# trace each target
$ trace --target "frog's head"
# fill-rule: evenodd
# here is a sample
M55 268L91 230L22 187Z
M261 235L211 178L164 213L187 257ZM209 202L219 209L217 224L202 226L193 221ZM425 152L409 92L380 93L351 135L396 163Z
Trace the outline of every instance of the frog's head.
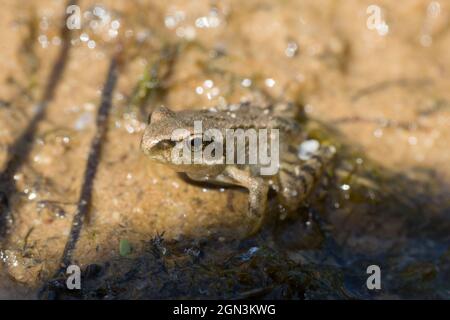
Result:
M141 143L141 149L150 159L163 163L171 163L171 153L177 142L173 140L173 131L179 127L177 119L176 113L163 106L162 106L152 112L149 118L149 122L144 132Z
M210 164L200 163L196 164L194 160L194 152L202 150L210 143L204 141L202 135L196 132L194 128L194 121L202 118L196 113L181 112L176 113L163 106L161 106L152 113L150 117L148 126L145 130L141 143L141 150L151 159L158 162L169 165L180 172L204 173L207 174L218 168ZM180 163L180 154L186 154L190 160L190 163Z

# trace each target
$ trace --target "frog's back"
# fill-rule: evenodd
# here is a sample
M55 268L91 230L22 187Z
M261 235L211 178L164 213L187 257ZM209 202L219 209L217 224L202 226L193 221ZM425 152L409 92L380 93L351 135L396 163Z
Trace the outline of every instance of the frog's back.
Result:
M223 129L260 129L269 128L278 129L281 131L299 131L299 126L297 121L299 110L295 105L281 103L270 105L262 105L247 103L234 104L221 107L217 107L198 111L182 111L183 115L181 118L193 123L193 121L201 121L204 129L214 128Z

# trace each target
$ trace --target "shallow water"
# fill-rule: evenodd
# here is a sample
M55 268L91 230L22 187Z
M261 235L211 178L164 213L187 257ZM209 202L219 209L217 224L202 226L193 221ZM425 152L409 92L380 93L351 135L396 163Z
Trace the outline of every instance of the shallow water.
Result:
M0 250L1 259L0 298L32 297L57 272L86 179L84 173L96 127L96 117L111 58L118 43L123 47L106 135L101 140L101 150L88 208L72 261L88 271L80 294L58 290L58 280L51 282L53 293L46 297L137 298L192 297L353 298L450 298L450 173L448 143L450 136L449 70L450 8L445 1L379 2L384 22L378 29L367 28L369 1L224 1L216 4L208 1L146 1L132 2L103 1L103 10L90 1L82 1L83 28L66 34L69 40L64 43L63 2L40 1L39 5L5 0L0 17L1 34L0 117L1 218L5 232ZM313 196L293 220L281 221L282 211L271 200L271 218L262 232L254 238L242 240L245 231L247 196L242 190L213 188L191 184L164 166L150 163L138 149L148 113L161 103L175 110L207 107L261 95L297 102L308 117L321 122L310 134L338 145L338 157ZM366 288L367 266L375 264L382 270L382 290L371 291ZM127 240L133 252L122 257L119 243ZM51 71L61 69L60 79Z

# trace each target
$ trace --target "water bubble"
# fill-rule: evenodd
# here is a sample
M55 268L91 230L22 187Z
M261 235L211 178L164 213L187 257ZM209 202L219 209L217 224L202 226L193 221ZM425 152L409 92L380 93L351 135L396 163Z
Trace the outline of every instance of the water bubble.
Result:
M199 86L197 86L195 90L197 94L201 95L201 93L202 95L204 91L203 87Z
M304 107L305 113L312 113L314 108L311 104L306 104Z
M294 57L297 53L298 49L298 45L294 42L289 42L286 49L285 50L285 55L290 58Z
M98 21L93 20L90 22L96 22L98 23L92 24L90 23L91 28L95 30L96 29L104 26L109 22L111 18L110 15L107 10L99 6L96 6L93 11L93 14L100 19L100 23L97 22Z
M133 30L129 29L130 30L126 30L125 33L125 37L129 38L133 36L134 32Z
M89 23L90 28L94 30L98 28L99 26L99 25L98 21L95 20L91 20Z
M31 192L28 196L29 201L30 200L32 200L36 199L37 195L35 192Z
M49 25L48 21L46 17L43 17L39 25L40 25L40 28L45 31L46 30L48 29Z
M380 36L384 36L388 34L389 30L389 26L384 21L376 25L376 27L375 27L377 31Z
M342 184L340 188L345 191L348 191L350 189L350 185L346 184Z
M111 28L115 30L118 30L120 27L120 22L117 20L115 20L111 22Z
M216 10L211 10L209 14L207 16L203 16L196 19L195 24L197 28L217 28L220 24L221 23L220 19Z
M114 38L118 35L118 31L114 29L110 29L109 31L108 29L108 35L110 38Z
M74 128L79 131L86 129L89 126L94 122L94 117L91 112L86 112L82 114L81 115L76 121L74 125Z
M276 84L275 80L271 78L267 78L266 80L265 78L265 85L268 87L272 87Z
M434 1L430 2L427 8L427 13L429 16L434 18L440 15L441 9L440 3L437 1Z
M97 46L96 45L95 41L91 40L89 40L87 46L88 44L88 48L93 49Z
M98 17L104 17L102 16L106 15L106 10L103 8L99 6L95 6L93 11L94 15L96 15Z
M377 138L379 138L383 136L383 130L379 128L375 130L374 129L373 135Z
M177 25L177 21L176 21L175 17L171 16L166 16L165 19L165 25L167 28L172 29Z
M186 27L179 27L176 29L176 33L178 37L188 39L186 40L191 40L195 39L196 35L196 32L194 28L190 26Z
M207 88L212 88L214 84L212 80L207 80L204 82L204 86Z
M86 19L92 19L93 15L94 14L90 11L86 11L83 13L83 17Z
M59 36L54 36L52 39L52 44L56 46L59 46L62 42L61 38L57 37Z
M40 35L38 38L39 43L41 44L42 48L47 48L49 43L48 39L46 35Z
M420 42L422 46L427 47L431 46L432 42L432 37L428 34L424 34L420 36Z
M417 138L413 136L409 136L411 137L408 137L408 143L411 145L416 145L418 140L417 139Z
M178 26L180 22L182 22L185 18L185 13L182 11L177 10L177 11L172 12L165 16L164 23L167 28L172 29L173 29Z
M119 123L116 122L116 127L123 127L130 134L132 134L143 131L145 128L145 123L138 120L136 118L135 114L131 113L127 113L123 115L123 120Z
M307 140L300 144L299 148L298 149L298 157L302 160L309 160L313 154L317 152L319 149L320 145L319 141L312 139L311 140Z
M246 261L250 260L255 253L259 251L259 248L257 247L251 247L246 253L242 254L240 258L241 258L242 261Z
M80 36L80 40L84 42L90 41L89 40L89 35L86 33L82 33Z
M220 94L220 90L219 88L214 86L214 82L212 80L208 79L209 80L205 80L202 86L197 86L195 90L198 95L200 95L205 94L209 101L216 97Z
M219 88L215 87L214 86L208 94L207 92L207 96L210 101L213 97L214 97L219 95L220 91Z
M146 30L144 31L139 31L136 35L136 40L141 43L145 41L150 35L151 34L150 31Z
M242 86L247 88L251 86L252 84L252 83L251 79L246 78L242 80L241 84Z

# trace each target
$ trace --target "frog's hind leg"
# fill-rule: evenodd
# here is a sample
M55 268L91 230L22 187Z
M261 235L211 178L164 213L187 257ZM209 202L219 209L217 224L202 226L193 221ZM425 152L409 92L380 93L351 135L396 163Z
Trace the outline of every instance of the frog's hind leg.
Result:
M299 163L294 164L286 162L281 165L281 169L279 174L280 180L279 200L284 207L289 211L295 211L300 205L309 195L322 174L325 166L333 156L335 152L334 147L322 147L318 152L302 163L298 164Z
M238 184L248 189L249 191L249 199L248 216L252 219L256 220L249 230L248 234L250 235L254 234L261 229L265 217L267 205L268 192L269 188L268 183L260 177L253 176L248 172L244 170L241 170L235 167L227 167L224 173L231 178Z

